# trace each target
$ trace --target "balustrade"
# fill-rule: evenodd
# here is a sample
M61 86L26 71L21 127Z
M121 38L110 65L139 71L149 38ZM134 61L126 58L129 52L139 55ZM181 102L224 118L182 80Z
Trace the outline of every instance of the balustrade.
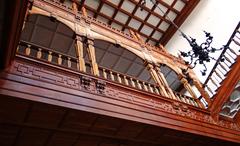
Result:
M212 98L215 94L216 90L220 87L222 82L225 78L225 76L229 71L231 68L231 67L235 62L235 60L239 54L240 48L240 37L239 39L240 31L239 33L240 26L240 22L235 29L233 33L227 43L224 47L225 47L215 64L212 70L209 75L204 84L204 86L206 90L211 96ZM224 58L224 62L221 62L221 58Z
M70 56L66 54L44 47L39 46L35 44L23 41L21 41L17 50L17 53L26 56L50 63L78 71L80 66L79 61L77 57ZM103 67L98 67L99 69L99 76L104 79L112 81L123 85L129 87L146 92L159 95L161 94L161 88L157 85L145 82L130 76ZM190 105L200 107L200 106L196 101L194 98L179 94L181 93L174 93L174 95L178 98L174 100L177 100ZM87 62L85 63L86 69L86 73L90 74L94 73L92 71L92 67L91 63Z

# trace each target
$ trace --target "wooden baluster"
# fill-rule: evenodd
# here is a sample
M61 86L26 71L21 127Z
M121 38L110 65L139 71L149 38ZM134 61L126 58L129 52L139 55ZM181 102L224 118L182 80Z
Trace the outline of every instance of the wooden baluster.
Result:
M222 78L218 72L217 71L216 69L215 71L214 71L217 76L221 79L222 79Z
M148 91L148 89L144 81L143 84L143 89L146 91Z
M106 80L107 78L107 74L105 69L103 69L103 76Z
M155 88L155 93L159 95L160 94L158 89L155 85L154 90Z
M110 77L112 81L115 81L114 76L112 71L110 71Z
M119 73L117 73L117 79L119 83L122 83L122 80Z
M58 54L58 60L57 61L58 65L62 65L62 55L60 54Z
M194 99L192 98L188 99L190 100L191 105L196 106L194 102Z
M69 57L68 56L67 65L70 69L71 67L71 58Z
M210 77L211 82L218 88L218 86L216 82L211 78Z
M195 100L193 98L193 102L196 107L200 107L199 106Z
M233 39L232 39L234 43L238 45L239 47L240 45L240 44L237 40Z
M229 69L231 66L232 65L229 66L225 61L223 62Z
M38 48L37 57L39 59L41 59L42 55L42 49L40 48Z
M226 51L226 54L232 58L234 61L235 59L230 53Z
M225 74L219 67L218 65L216 69L218 69L219 72L224 76L225 76Z
M179 94L178 94L180 101L184 102L185 103L186 103L185 98L183 95Z
M151 84L148 84L148 85L150 92L154 93L153 92L153 87L152 89Z
M50 62L52 62L52 51L48 51L48 59L46 59Z
M139 82L139 80L136 80L138 89L142 90L142 88Z
M136 86L132 78L130 78L131 83L132 87L136 87Z
M127 85L129 85L129 83L127 78L124 74L124 83Z
M231 64L232 64L231 60L225 55L224 54L224 58Z
M27 49L26 47L25 52L26 55L30 55L31 51L31 45L27 45Z
M205 86L209 92L213 95L214 94L210 87L207 85L205 85Z
M228 50L234 54L234 55L238 56L236 52L232 49L229 47L228 46Z
M220 83L221 81L220 82L216 76L214 76L214 73L212 77L215 79L216 82Z
M223 66L221 62L218 64L220 65L223 70L224 68L224 71L228 72L226 68Z

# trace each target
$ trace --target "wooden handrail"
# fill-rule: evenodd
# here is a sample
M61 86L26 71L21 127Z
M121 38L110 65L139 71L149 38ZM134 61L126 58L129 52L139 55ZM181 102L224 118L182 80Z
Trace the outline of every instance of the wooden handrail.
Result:
M77 61L78 61L76 57L71 56L58 51L57 51L41 46L25 41L20 41L19 44L20 46L24 46L24 50L21 51L25 53L21 53L18 49L18 53L22 55L28 56L35 59L38 59L46 61L50 63L53 63L57 65L63 65L62 60L59 62L53 62L52 60L52 56L55 55L56 57L63 56L59 58L61 59L65 58L67 62L67 67L71 69L77 70L77 68L74 68L71 64L72 60L73 61L79 65ZM99 76L102 78L122 84L129 86L129 87L137 89L142 91L149 92L155 94L160 94L160 90L159 85L155 85L136 78L129 75L126 75L116 71L114 71L105 67L100 66L99 69L103 72L107 73L112 76L116 75L116 80L115 77L110 78L110 79L103 76ZM176 95L178 101L183 102L190 105L198 107L202 107L197 104L196 99L193 98L176 92L173 93ZM47 58L39 57L33 53L31 53L31 50L34 50L39 51L39 47L42 50L39 52L46 52L47 54ZM92 67L90 62L86 62L86 66ZM129 84L127 85L124 80L126 80L127 79Z
M226 71L226 67L225 69L221 63L221 59L224 58L230 63L232 64L230 66L227 67L231 68L231 66L233 63L231 63L231 62L229 58L226 57L227 52L228 50L235 55L237 55L237 53L233 51L230 47L230 44L233 42L234 38L239 31L238 29L240 28L240 21L234 30L226 45L225 44L224 48L216 62L207 78L204 83L203 86L203 87L207 87L207 85L211 79L212 82L212 78L214 74L214 73L218 74L217 70L217 66L218 67L224 68L222 69ZM221 78L221 81L218 81L218 83L221 83L224 79ZM218 89L219 86L216 85ZM229 56L229 53L228 54ZM209 89L209 86L208 87Z

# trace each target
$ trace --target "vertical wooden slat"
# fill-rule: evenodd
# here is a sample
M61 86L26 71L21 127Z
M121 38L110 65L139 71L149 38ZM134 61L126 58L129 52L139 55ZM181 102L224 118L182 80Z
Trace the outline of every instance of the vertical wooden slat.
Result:
M110 71L110 77L112 81L115 81L114 76L112 71Z
M132 78L130 78L131 83L132 87L136 87L136 86Z
M71 58L69 57L68 56L67 65L70 69L71 67Z
M62 55L60 54L58 54L58 60L57 61L58 65L62 65Z
M137 82L137 85L138 89L142 90L142 88L140 84L139 80L135 81Z
M27 45L27 49L26 47L25 52L26 55L30 55L31 51L31 45Z
M129 83L127 78L124 74L124 83L127 85L129 85Z
M37 57L39 59L41 59L42 55L42 49L40 48L38 48Z
M122 80L119 73L117 73L117 79L119 83L122 83Z
M103 69L103 76L106 80L107 78L107 74L105 69Z
M52 51L48 51L48 59L46 59L50 62L52 62Z

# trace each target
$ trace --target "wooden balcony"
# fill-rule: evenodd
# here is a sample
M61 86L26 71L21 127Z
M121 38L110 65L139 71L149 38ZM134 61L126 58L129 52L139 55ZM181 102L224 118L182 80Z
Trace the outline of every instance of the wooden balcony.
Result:
M17 99L21 99L45 103L71 109L113 117L159 127L185 132L214 138L236 142L239 142L239 137L240 129L237 124L225 119L221 119L217 122L212 119L209 111L205 109L200 108L196 101L190 97L177 94L178 100L175 100L159 95L159 88L155 85L150 84L122 74L100 67L100 77L94 76L88 73L79 72L77 59L49 49L24 42L20 42L17 55L11 66L1 73L0 85L1 87L0 93L5 96L11 96ZM13 125L26 125L23 123L15 123L8 118L4 116L4 123L8 125L10 120Z
M202 106L198 99L181 94L182 93L173 92L176 98L166 97L161 94L162 89L159 84L147 82L133 76L119 72L102 66L98 66L99 75L93 75L93 71L91 62L85 62L86 72L80 70L81 66L79 62L79 58L45 47L26 41L20 41L16 53L15 58L11 60L11 65L0 72L0 95L1 99L0 106L0 145L8 146L11 145L71 145L79 146L83 145L94 146L98 145L103 146L160 146L173 145L184 146L192 144L196 146L220 145L239 145L240 141L240 129L239 122L228 118L220 117L216 120L212 115L210 110ZM121 42L114 43L130 47L136 47L134 51L141 53L142 46L147 50L151 50L153 58L160 58L159 62L163 61L168 65L177 66L177 70L186 67L181 60L165 52L160 48L139 42L130 35L117 30L90 17L84 18L80 12L74 14L72 9L55 0L48 1L44 0L36 0L30 13L45 13L50 11L54 8L58 14L60 19L67 15L67 21L72 27L72 24L78 26L81 18L81 23L91 23L91 27L96 31L95 36L111 34L111 38L106 39L113 42L120 38ZM84 30L82 35L86 37L89 35L82 27L78 27ZM144 54L147 59L151 58L147 54Z

